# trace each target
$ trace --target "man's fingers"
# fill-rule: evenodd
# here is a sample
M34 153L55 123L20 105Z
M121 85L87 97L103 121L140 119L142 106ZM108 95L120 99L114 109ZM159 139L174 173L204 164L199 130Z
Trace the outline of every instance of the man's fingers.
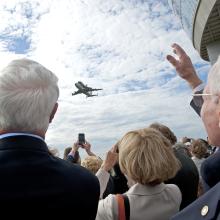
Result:
M180 56L186 55L186 54L182 47L181 48L178 44L174 43L175 44L172 44L173 51L176 55L177 53L177 56L182 57Z
M168 57L166 57L169 62L175 67L177 67L178 63L178 62L173 56L169 55L166 56Z

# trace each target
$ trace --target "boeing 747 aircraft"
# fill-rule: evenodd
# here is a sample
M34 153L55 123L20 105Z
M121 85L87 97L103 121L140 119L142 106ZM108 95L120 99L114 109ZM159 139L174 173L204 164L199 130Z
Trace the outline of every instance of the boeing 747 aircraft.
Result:
M94 91L103 90L101 89L97 89L89 87L86 85L84 85L81 81L77 81L79 82L75 83L75 85L78 90L79 91L74 91L76 92L72 93L72 96L80 94L85 94L86 96L87 97L99 96L97 95L93 95L92 92Z

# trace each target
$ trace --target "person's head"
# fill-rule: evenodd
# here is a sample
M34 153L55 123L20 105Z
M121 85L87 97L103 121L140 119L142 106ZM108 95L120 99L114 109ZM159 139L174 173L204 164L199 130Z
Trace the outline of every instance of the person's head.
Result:
M194 140L192 138L184 137L182 137L181 140L181 142L187 146L188 147L192 146L191 145L191 142Z
M209 144L208 140L206 140L201 138L197 139L203 142L202 143L204 144L205 147L206 145L207 151L206 157L210 156L213 152L212 146Z
M161 132L171 143L173 146L177 141L177 139L175 135L171 130L170 128L162 124L158 123L153 123L148 127L153 128Z
M96 156L87 156L86 158L82 160L81 166L82 166L86 168L92 172L94 174L96 174L100 167L101 167L103 160Z
M199 159L205 158L207 155L207 147L204 142L199 139L195 140L192 143L191 147L191 151L194 156Z
M74 157L75 162L73 163L76 163L80 165L81 165L81 158L78 151L76 151ZM64 149L63 159L66 160L67 160L67 157L70 152L71 152L72 148L73 147L68 147Z
M49 124L52 120L57 108L57 102L59 94L58 84L57 86L58 78L53 73L37 62L27 59L20 59L11 61L0 73L0 130L3 132L7 131L15 132L20 131L18 132L40 133L43 137L48 128Z
M152 128L147 128L128 132L128 133L123 136L118 145L119 151L119 164L122 171L127 176L134 181L145 185L147 184L154 185L160 183L169 179L175 176L180 167L179 163L175 156L173 152L171 143L158 131Z
M219 100L220 94L220 58L218 58L217 62L214 64L210 71L208 75L208 81L203 92L205 94L210 94L208 95L203 95L202 97L204 101L202 107L201 112L201 116L205 126L207 133L208 133L209 143L215 146L220 146L220 98Z
M181 142L184 144L186 143L190 143L191 142L191 138L186 137L182 137L180 141Z
M192 156L191 153L189 149L185 144L181 142L177 142L173 147L175 149L179 152L180 152L190 157Z

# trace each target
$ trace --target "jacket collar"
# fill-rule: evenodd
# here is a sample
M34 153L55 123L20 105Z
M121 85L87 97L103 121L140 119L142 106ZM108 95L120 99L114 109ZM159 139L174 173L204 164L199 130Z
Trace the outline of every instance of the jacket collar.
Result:
M161 192L165 189L166 185L163 183L153 186L148 185L144 185L137 183L131 187L128 191L127 193L129 194L142 195L150 195L157 194Z
M21 149L32 150L39 150L47 152L49 151L47 146L45 142L43 140L33 136L21 135L17 136L11 136L0 139L0 150L17 150Z
M30 136L38 138L44 141L44 139L38 135L29 133L24 133L18 132L20 133L8 133L0 134L0 139L7 137L14 136Z

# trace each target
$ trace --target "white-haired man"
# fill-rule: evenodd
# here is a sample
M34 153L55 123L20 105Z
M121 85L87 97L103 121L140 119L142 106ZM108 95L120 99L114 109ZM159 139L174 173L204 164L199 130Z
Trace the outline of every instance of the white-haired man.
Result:
M57 86L58 79L53 73L37 62L27 59L21 59L10 62L0 73L0 179L0 206L1 214L16 214L16 216L24 217L31 212L33 216L50 213L50 217L62 214L62 216L69 215L73 219L95 219L99 197L99 183L96 177L83 168L72 164L51 155L44 140L47 129L55 114L58 106L57 102L59 94L58 84ZM80 212L83 207L87 212Z
M168 61L175 67L177 72L179 76L188 82L190 86L194 91L194 97L191 103L191 105L201 117L205 126L208 136L210 143L215 146L220 146L220 57L211 69L208 75L208 81L204 89L204 85L198 76L194 68L190 59L183 49L177 44L173 44L174 53L180 58L176 60L173 56L169 55L167 57ZM205 189L207 192L201 197L181 212L175 217L172 219L178 220L189 219L187 220L195 219L199 220L200 219L220 219L220 183L219 185L220 177L220 150L218 152L209 157L201 166L201 173L204 184Z

